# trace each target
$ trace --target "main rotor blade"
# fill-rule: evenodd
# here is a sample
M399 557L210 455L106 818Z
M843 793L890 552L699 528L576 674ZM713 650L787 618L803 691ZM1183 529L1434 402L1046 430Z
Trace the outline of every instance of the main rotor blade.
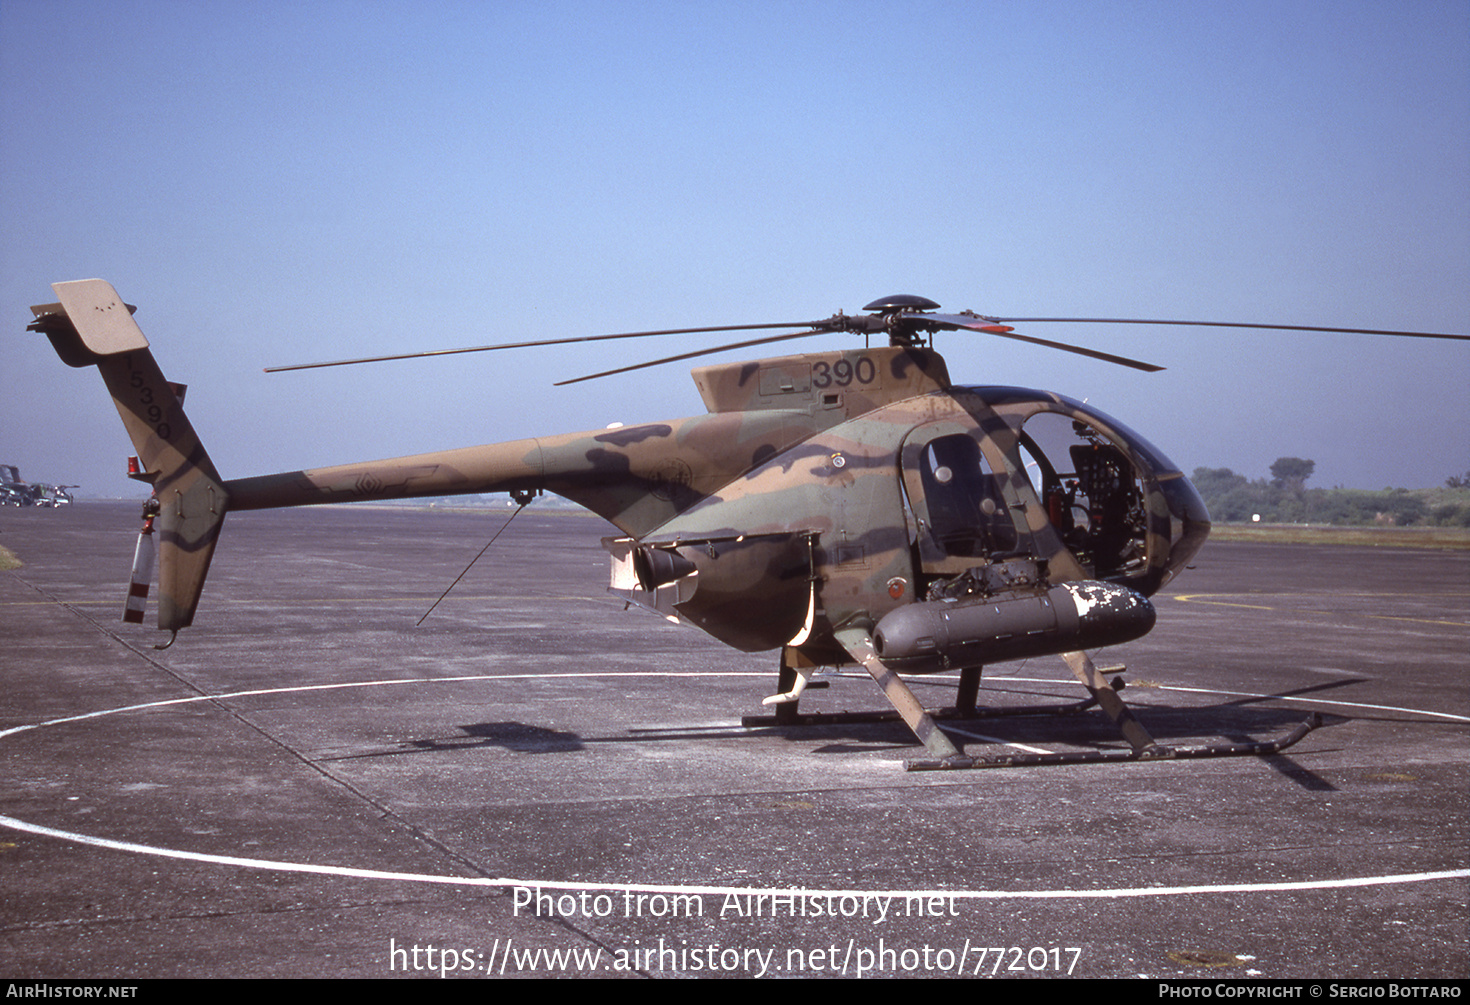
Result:
M1024 319L973 318L963 315L935 314L904 314L904 318L925 321L940 328L973 330L1006 338L1040 345L1148 372L1161 372L1164 367L1075 345L1047 340L1016 333L995 322Z
M1196 326L1358 334L1385 336L1426 338L1453 340L1470 340L1470 335L1460 334L1390 330L1378 330L1315 326L1226 322L1149 319L1099 318L1051 318L991 317L987 316L979 320L992 323L1076 323Z
M828 320L803 322L720 326L643 331L496 344L473 347L444 349L324 362L281 366L264 368L269 373L339 366L486 351L656 336L682 334L799 327L816 327L829 324Z
M731 350L830 333L830 329L817 329L722 345L626 366L557 382L552 386L562 386L618 374Z

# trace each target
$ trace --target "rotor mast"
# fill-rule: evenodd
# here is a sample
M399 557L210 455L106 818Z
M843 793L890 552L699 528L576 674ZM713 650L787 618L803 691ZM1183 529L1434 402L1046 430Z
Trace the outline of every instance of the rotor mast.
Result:
M939 309L939 304L927 298L915 295L901 294L878 299L865 306L862 310L875 313L851 319L849 330L874 331L887 331L890 347L920 347L929 343L923 334L933 330L914 317L914 312L926 311Z

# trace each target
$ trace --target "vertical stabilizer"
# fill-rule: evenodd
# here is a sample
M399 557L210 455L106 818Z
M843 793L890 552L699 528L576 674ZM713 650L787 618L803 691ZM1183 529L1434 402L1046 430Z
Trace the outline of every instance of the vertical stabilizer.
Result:
M52 284L60 303L32 307L36 319L28 328L45 333L64 362L76 367L96 365L112 396L143 469L137 477L151 484L158 504L159 629L175 631L191 624L229 500L218 474L186 416L181 403L154 360L145 337L132 318L132 310L106 281L94 279Z

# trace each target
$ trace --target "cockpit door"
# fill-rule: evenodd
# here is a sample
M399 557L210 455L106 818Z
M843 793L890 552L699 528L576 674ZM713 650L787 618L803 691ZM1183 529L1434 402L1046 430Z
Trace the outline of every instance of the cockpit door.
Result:
M1118 445L1087 417L1046 409L1029 416L1022 425L1021 456L1035 491L1045 500L1050 519L1069 550L1078 558L1091 578L1106 579L1139 588L1149 577L1148 546L1150 520L1142 473ZM1155 544L1166 545L1169 539L1166 516Z
M902 475L911 518L910 532L924 577L955 575L999 559L1030 551L1029 536L1023 516L1024 506L1009 479L996 476L997 467L1004 468L1004 457L987 455L987 448L994 449L977 425L956 418L919 425L906 436L901 451Z

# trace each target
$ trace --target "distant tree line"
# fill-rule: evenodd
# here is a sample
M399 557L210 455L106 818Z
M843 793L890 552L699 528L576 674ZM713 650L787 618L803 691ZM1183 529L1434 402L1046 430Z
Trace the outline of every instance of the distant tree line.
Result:
M1227 468L1196 468L1191 480L1204 499L1214 521L1226 523L1259 521L1269 523L1302 523L1344 525L1433 526L1470 527L1470 472L1448 478L1443 489L1417 489L1390 488L1371 490L1306 488L1306 483L1315 469L1314 461L1284 456L1271 465L1271 478L1252 480Z

